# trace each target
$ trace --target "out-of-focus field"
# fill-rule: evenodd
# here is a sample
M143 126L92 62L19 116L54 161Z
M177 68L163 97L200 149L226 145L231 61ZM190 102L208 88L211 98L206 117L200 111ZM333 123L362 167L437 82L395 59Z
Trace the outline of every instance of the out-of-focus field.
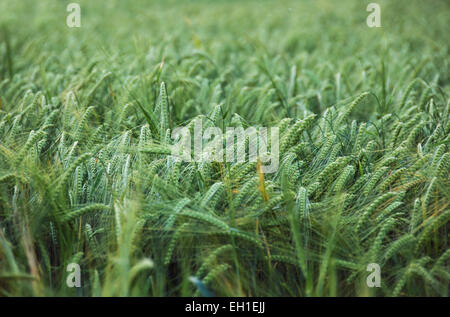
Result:
M69 28L66 23L68 1L42 0L0 1L0 296L448 296L450 194L449 37L450 6L448 1L380 1L382 28L369 28L366 23L368 1L231 1L77 1L81 7L81 28ZM276 173L262 174L256 162L179 162L170 155L171 131L178 126L193 127L194 118L202 121L204 127L278 127L280 132L280 164ZM70 262L81 265L81 287L70 288L66 282ZM381 266L381 287L369 288L366 282L369 263Z

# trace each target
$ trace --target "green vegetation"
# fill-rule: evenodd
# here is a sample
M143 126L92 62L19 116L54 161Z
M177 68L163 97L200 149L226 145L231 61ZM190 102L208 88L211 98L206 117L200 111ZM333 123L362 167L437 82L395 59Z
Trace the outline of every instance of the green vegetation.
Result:
M450 7L448 1L381 1L382 28L369 28L366 23L368 1L224 1L81 1L81 28L68 28L66 22L68 1L1 0L0 11L0 296L201 296L209 294L229 296L448 296L450 195L449 34ZM280 127L280 167L275 174L260 174L256 163L200 163L176 162L167 152L172 128L189 125L195 117L203 120L203 127ZM66 284L68 263L81 265L82 288L69 288ZM368 263L378 263L381 268L381 288L368 288L366 283Z

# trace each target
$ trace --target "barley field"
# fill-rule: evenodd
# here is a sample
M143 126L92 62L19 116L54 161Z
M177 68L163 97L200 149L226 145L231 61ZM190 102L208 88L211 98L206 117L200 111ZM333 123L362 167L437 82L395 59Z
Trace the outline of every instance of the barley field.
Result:
M81 27L68 27L68 1L42 0L0 1L0 296L290 296L449 296L450 277L449 225L450 215L450 98L449 36L450 6L449 1L380 0L381 27L368 27L367 0L285 0L97 1L79 0ZM279 165L275 173L261 173L261 161L179 161L171 153L173 129L184 126L192 131L195 121L207 127L277 127L279 131ZM81 287L71 284L73 264L79 268ZM379 285L370 285L373 265L379 268Z

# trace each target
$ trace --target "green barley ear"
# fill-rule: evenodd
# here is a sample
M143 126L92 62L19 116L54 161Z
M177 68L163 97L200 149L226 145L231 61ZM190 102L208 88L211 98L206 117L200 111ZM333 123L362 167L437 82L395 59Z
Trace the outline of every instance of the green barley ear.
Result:
M362 148L362 144L366 131L366 123L362 123L359 128L358 133L356 137L356 141L355 141L353 150L356 152L360 152Z
M338 125L346 119L350 114L353 110L353 109L357 107L365 97L369 95L369 92L364 92L361 94L347 107L345 109L340 116L336 124Z
M286 130L286 129L290 124L292 120L291 118L284 118L278 123L279 133L281 135L283 135Z
M378 146L377 142L376 142L372 140L368 142L365 149L364 148L363 153L365 153L366 157L370 160L372 160L376 159L375 157Z
M87 144L87 148L90 149L94 147L100 142L101 142L100 134L102 133L103 127L104 126L101 126L97 128L88 139Z
M392 296L395 297L399 296L402 290L406 283L409 278L411 271L410 273L410 271L409 265L400 276L395 285L394 289L392 293Z
M258 177L254 177L250 179L239 189L238 190L238 194L233 200L233 205L237 207L238 205L239 207L244 200L249 196L251 192L255 192L258 187L259 179Z
M15 140L16 137L21 129L20 120L20 116L16 116L13 121L8 137L8 140L11 141Z
M99 246L95 237L95 235L90 224L88 223L86 223L84 231L88 242L89 247L95 256L95 257L100 256L100 251Z
M171 180L176 187L178 188L180 187L179 180L180 176L181 162L177 161L173 163L173 166L172 171L170 175Z
M92 283L92 296L96 297L100 297L101 295L101 289L102 287L100 281L98 270L94 270L94 275Z
M203 283L208 286L209 285L213 282L213 280L217 278L222 274L231 268L231 266L227 264L221 264L211 270L206 276L203 280Z
M283 153L290 147L295 144L295 143L304 131L310 127L316 116L316 115L312 114L307 117L303 120L298 120L288 131L283 138L281 142L280 149L281 153Z
M414 162L408 169L408 171L412 173L417 171L418 170L423 168L430 160L432 156L430 153L428 153Z
M45 137L46 133L42 129L35 132L36 131L31 131L28 139L24 146L21 150L16 158L16 164L20 164L25 156L27 151L41 138Z
M398 136L403 138L406 136L412 131L413 127L414 127L421 123L422 115L420 112L413 116L404 124L403 128Z
M171 212L171 214L167 220L164 226L164 228L168 230L172 228L174 225L179 213L191 202L191 199L185 198L183 198L177 203Z
M207 184L210 182L212 174L212 164L209 162L203 162L201 163L200 164L199 171L203 179Z
M384 221L386 218L393 217L399 214L400 213L393 214L391 213L395 210L404 205L405 204L401 201L394 201L381 211L378 217L377 217L375 221L378 223Z
M390 186L399 178L403 176L407 171L407 169L405 168L401 168L391 173L385 180L381 182L381 184L377 186L379 192L385 192L388 188Z
M301 186L297 194L296 204L297 208L297 217L305 219L309 218L309 213L308 200L307 189Z
M200 202L200 206L209 206L213 208L214 208L220 198L221 195L225 192L223 183L221 182L217 182L212 185L204 195Z
M77 252L71 259L70 258L68 263L77 263L79 264L84 254L83 252Z
M340 143L338 143L334 145L331 151L329 156L328 161L331 162L335 161L339 153L342 149L342 144Z
M167 248L166 254L164 260L164 265L166 266L170 264L173 252L174 252L176 245L181 236L185 230L189 225L188 223L185 223L182 225L176 230L171 239L168 247Z
M399 239L394 241L387 249L384 255L384 261L388 260L397 254L404 251L409 250L411 245L414 245L416 238L411 234L405 234L404 236Z
M413 208L411 214L411 219L410 223L409 232L414 232L419 224L422 218L421 205L420 198L416 198L416 199L414 202Z
M264 246L262 241L255 236L255 235L240 231L234 228L231 228L227 231L221 233L235 238L238 238L243 240L249 242L261 250L264 250Z
M128 103L124 105L122 111L120 115L119 123L126 123L125 120L128 116L129 114L133 109L134 104L132 103Z
M159 95L157 108L160 109L160 129L161 135L164 135L164 133L168 128L169 130L169 106L167 96L166 87L164 82L162 82L160 86L160 90Z
M244 123L245 121L239 114L235 113L234 112L231 122L231 124L236 126L239 127L244 127Z
M287 264L291 265L296 266L299 268L301 268L297 259L293 257L284 255L280 255L276 254L277 255L271 254L269 258L269 256L266 256L266 259L271 261L274 262L278 262Z
M41 153L43 148L44 148L47 143L47 137L46 135L43 139L38 142L33 152L33 158L37 159Z
M100 86L108 77L112 76L112 74L111 72L107 72L102 75L102 76L86 95L87 104L89 104L91 101L96 91Z
M398 122L394 124L394 128L390 138L389 141L389 148L392 150L396 147L397 143L398 136L400 135L400 131L401 131L403 127L403 123L399 121Z
M449 135L450 133L450 120L448 120L446 125L444 129L444 133L445 131L444 135Z
M100 210L110 210L111 208L112 207L102 204L94 204L72 211L64 211L62 212L61 221L65 221L64 222L73 220L74 219L87 213Z
M152 138L151 131L148 125L143 125L141 128L139 138L139 148L143 148L144 146L148 145L152 142Z
M84 171L83 166L78 166L75 170L75 176L74 180L75 190L75 200L78 202L80 202L82 198L82 194L83 182Z
M58 197L58 195L62 193L63 187L70 177L71 177L77 166L93 155L90 153L84 153L77 158L66 170L62 176L58 179L54 192L54 198Z
M404 93L400 102L399 109L402 109L406 103L408 97L413 87L418 80L419 79L414 79L407 87L405 90L405 93Z
M425 147L427 147L432 144L436 142L440 137L443 130L441 123L438 123L434 129L434 130L430 136L429 136L425 145Z
M415 251L416 255L426 243L431 240L430 237L432 233L445 225L447 225L450 220L450 209L447 209L440 214L436 217L432 217L432 219L428 220L423 230L420 234L416 246Z
M352 179L355 173L355 169L353 166L349 165L344 168L344 169L340 175L337 179L335 183L333 191L337 193L341 192L349 181Z
M433 95L433 92L431 87L427 87L423 92L418 104L421 109L424 109L425 105L428 101Z
M219 126L219 121L221 118L222 112L222 108L220 104L215 106L213 111L212 112L208 121L207 122L207 126Z
M374 173L365 186L364 185L363 193L365 196L369 195L374 188L377 183L381 178L389 169L389 168L384 166Z
M312 229L310 213L310 204L308 198L307 189L301 186L297 194L296 205L296 216L303 221L303 226L302 230L304 233L304 239L303 243L306 249L308 245L311 235L311 229Z
M445 152L446 151L446 147L445 144L441 144L435 149L432 164L431 162L431 166L434 168L436 167L438 162L441 157Z
M76 131L75 130L74 140L80 142L82 141L82 134L88 119L94 110L94 108L95 107L91 106L89 107L88 107L83 115L81 120L78 125Z
M434 190L436 186L437 178L435 177L434 176L431 180L429 185L427 189L423 198L422 205L422 209L423 219L424 221L428 214L427 212L429 203L431 199L434 194Z
M228 178L233 179L237 182L246 177L248 173L255 172L256 170L256 162L247 162L242 164L238 163L234 164L231 169Z
M226 252L233 250L233 246L231 244L227 244L220 247L213 251L203 262L203 263L198 270L196 274L197 278L201 278L211 266L218 256Z
M350 157L339 157L338 159L330 164L327 165L317 177L317 181L321 183L323 185L328 184L335 176L340 170L340 169L352 160L352 158Z
M271 197L268 203L262 208L256 208L259 210L256 214L255 216L261 216L266 213L273 210L277 205L281 204L284 200L283 196L282 194L275 197Z
M411 272L415 273L415 275L422 277L425 282L425 284L431 285L434 289L439 289L440 284L425 268L421 265L415 263L411 265L410 270Z
M5 183L16 178L17 176L13 173L8 173L6 174L2 174L4 175L0 176L0 183Z
M416 144L416 139L419 135L423 128L426 126L427 122L420 122L412 129L407 138L405 142L407 147L414 147Z
M180 197L180 193L177 186L175 186L169 183L157 175L156 174L152 174L153 178L152 179L152 184L156 192L166 197L176 198ZM161 164L165 162L163 160Z
M442 178L443 180L447 180L447 185L449 180L448 176L450 172L450 153L446 151L445 155L444 153L438 162L437 161L436 167L433 168L435 172L435 175Z
M366 223L378 207L386 201L396 196L396 192L387 192L374 200L372 203L363 210L361 215L359 216L357 224L355 228L356 232L358 233L362 230L362 226Z
M318 156L318 161L323 161L328 154L334 143L335 143L336 137L335 135L329 135L325 137L326 139L326 140L321 148L321 149ZM330 160L331 162L334 160Z
M371 262L377 262L379 257L380 252L382 247L382 243L385 238L387 234L396 223L396 220L392 218L388 218L385 222L381 228L374 241L371 250L370 249Z
M180 213L180 217L181 216L198 220L209 224L222 230L227 231L229 230L229 226L223 221L219 219L219 218L212 215L194 211L188 210L189 211L184 211Z
M448 261L450 258L450 249L447 249L439 258L435 263L434 267L444 267L447 263L448 265Z
M43 125L45 126L49 126L55 124L56 119L59 113L61 112L58 110L53 110L48 116L45 121Z
M317 182L311 183L311 184L307 186L307 192L309 193L309 197L311 198L315 192L319 189L320 185L320 182L316 181Z

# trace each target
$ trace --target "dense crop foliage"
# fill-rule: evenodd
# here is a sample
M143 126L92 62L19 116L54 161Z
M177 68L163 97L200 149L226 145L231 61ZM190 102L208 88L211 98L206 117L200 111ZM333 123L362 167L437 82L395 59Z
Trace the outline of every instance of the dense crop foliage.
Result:
M214 294L224 296L340 296L361 295L384 296L447 296L449 287L450 147L448 23L450 11L448 1L381 1L383 28L367 28L366 1L152 1L79 1L82 9L82 28L66 27L66 1L2 1L0 5L0 280L0 296L31 295L186 296ZM280 128L280 166L275 174L261 174L257 163L179 162L169 155L170 130L178 126L192 127L193 119L202 119L203 127L276 126ZM79 262L82 272L82 288L66 287L66 265ZM367 288L367 264L378 263L381 268L381 288Z

